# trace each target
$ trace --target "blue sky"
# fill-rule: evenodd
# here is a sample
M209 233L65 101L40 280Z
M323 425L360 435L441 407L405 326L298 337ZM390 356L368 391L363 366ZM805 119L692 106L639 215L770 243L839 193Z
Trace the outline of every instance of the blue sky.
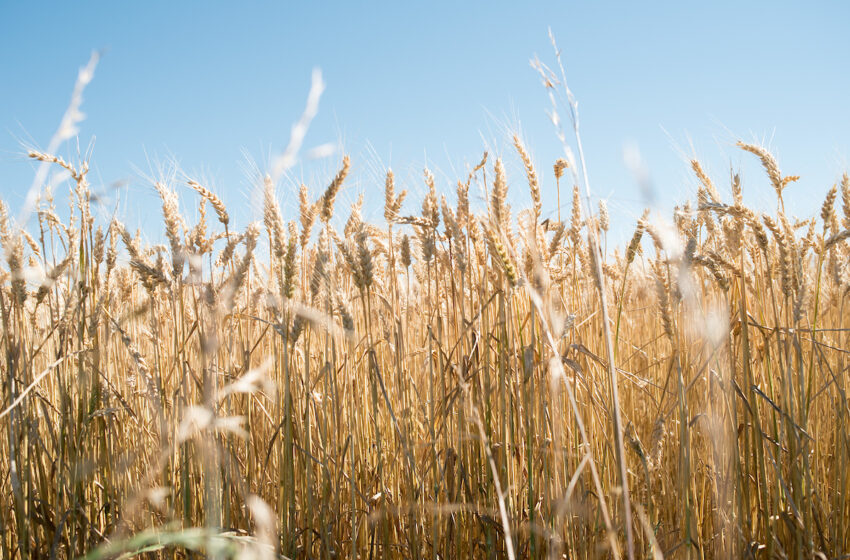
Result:
M327 88L305 143L306 148L331 142L353 156L352 179L344 193L343 204L366 192L368 217L380 219L383 169L390 165L411 196L408 210L416 211L422 191L422 167L429 165L446 194L485 148L505 156L515 209L529 204L522 170L509 142L511 132L520 129L542 175L546 212L556 212L551 163L563 153L546 114L550 103L529 61L536 53L547 63L554 62L547 34L550 25L559 42L570 85L580 103L582 131L594 195L608 200L618 231L630 228L646 201L623 160L624 146L637 145L649 170L657 203L663 209L694 195L696 185L686 161L696 154L727 193L729 166L742 170L747 201L767 209L774 204L772 191L752 156L734 148L735 140L764 141L777 154L783 172L804 177L786 190L792 212L811 214L847 165L850 154L850 33L850 3L632 2L288 2L112 2L16 3L0 0L0 197L19 209L35 168L24 155L27 146L46 147L66 107L77 72L95 48L105 52L85 96L80 141L83 150L94 139L91 181L95 190L107 190L126 222L159 230L158 200L147 178L174 159L188 176L204 179L221 195L240 224L254 218L252 169L265 170L270 157L285 148L291 126L303 110L313 67L321 67ZM283 207L294 216L295 187L303 180L317 197L336 169L340 153L325 159L300 162L278 188ZM180 187L184 207L191 210L196 200L190 190ZM74 158L77 145L71 141L59 153Z

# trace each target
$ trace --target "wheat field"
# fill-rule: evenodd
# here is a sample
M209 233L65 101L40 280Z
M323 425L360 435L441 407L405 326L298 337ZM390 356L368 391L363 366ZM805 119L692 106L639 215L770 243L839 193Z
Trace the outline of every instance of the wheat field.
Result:
M28 157L69 175L71 208L59 208L49 188L37 199L29 230L19 227L5 204L0 205L2 365L0 464L0 560L23 558L660 558L845 558L850 548L847 379L850 212L850 177L825 190L820 215L799 219L786 212L782 192L800 177L783 175L774 156L760 145L737 143L761 163L777 198L774 212L755 211L744 204L740 176L710 177L696 159L690 163L699 186L695 199L676 207L670 220L644 211L627 245L610 247L608 208L591 200L576 123L579 153L538 169L518 135L512 145L525 173L508 177L502 158L486 154L449 188L424 169L422 207L414 209L386 170L384 208L380 224L365 221L362 196L347 210L336 202L357 162L345 156L327 185L301 185L295 216L284 216L277 181L268 176L262 182L262 220L237 229L219 195L194 179L156 181L164 244L148 243L116 217L102 221L87 178L89 164L33 149ZM529 189L530 207L513 211L508 189ZM558 215L543 220L543 206L557 203Z
M134 553L165 558L190 556L459 558L476 557L832 558L848 551L847 351L848 239L850 232L850 178L826 192L820 216L796 221L784 213L782 191L797 178L783 175L771 154L756 145L739 144L761 161L778 197L776 213L758 213L743 205L740 179L730 177L732 200L725 200L696 160L692 165L701 185L696 202L678 207L669 225L641 217L628 246L600 253L609 225L604 205L590 215L565 159L539 171L516 138L526 177L507 177L502 161L485 156L446 198L427 169L422 210L409 215L391 171L386 172L384 222L367 224L361 217L362 199L351 207L342 231L334 228L335 200L353 163L347 156L324 191L302 185L297 219L285 221L273 182L264 184L264 220L236 231L219 196L192 180L183 185L158 183L166 245L145 245L117 219L101 224L92 216L86 161L76 165L40 151L29 156L66 169L73 179L73 208L63 221L49 194L38 202L36 229L16 230L3 206L0 234L6 262L1 291L4 357L0 495L0 558L108 558ZM571 215L541 223L541 183L573 192ZM530 189L533 206L514 215L505 201L517 182ZM488 193L486 208L476 215L470 207L470 186ZM191 222L179 212L178 186L185 203L199 206ZM43 270L37 285L25 271Z

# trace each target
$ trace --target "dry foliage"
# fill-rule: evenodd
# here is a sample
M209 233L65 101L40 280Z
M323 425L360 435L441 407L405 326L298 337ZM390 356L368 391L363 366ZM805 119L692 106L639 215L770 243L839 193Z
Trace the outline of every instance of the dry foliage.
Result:
M181 193L200 202L197 224L180 215L176 185L159 184L167 245L146 246L120 223L98 224L91 211L85 161L78 167L46 153L30 155L70 171L75 206L63 222L49 197L40 202L36 230L23 233L0 211L0 237L6 265L1 287L3 366L0 456L0 558L113 557L126 550L169 555L188 549L226 556L458 558L500 556L571 558L626 556L626 526L630 525L637 557L842 557L850 548L848 505L847 317L850 180L829 191L820 216L799 222L785 215L781 191L796 177L783 177L769 151L741 144L761 160L778 195L777 214L763 215L743 206L739 178L731 178L732 201L725 202L698 162L692 164L701 185L696 204L677 208L670 227L642 217L627 248L609 252L596 276L596 239L604 240L608 226L607 208L594 220L575 189L570 220L541 222L541 201L565 178L566 160L555 161L553 177L538 173L520 139L515 138L534 206L514 217L506 200L510 180L501 161L484 159L458 184L456 205L438 197L434 177L425 170L427 192L420 215L405 216L392 172L387 172L385 224L366 223L355 204L342 232L333 223L335 200L353 164L347 157L320 197L301 187L298 223L284 221L271 179L266 181L264 221L236 231L217 194L191 180ZM625 454L618 454L604 330L611 332ZM473 182L488 190L486 212L472 215L467 191ZM600 288L612 308L609 325L599 312ZM625 462L630 492L623 500L619 461ZM205 204L213 206L219 224L206 222Z

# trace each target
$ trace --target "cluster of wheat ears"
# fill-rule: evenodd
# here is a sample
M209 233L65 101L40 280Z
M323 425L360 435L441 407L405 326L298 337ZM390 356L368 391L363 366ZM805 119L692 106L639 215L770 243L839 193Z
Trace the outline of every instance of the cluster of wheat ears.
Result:
M180 213L176 184L157 183L167 244L147 245L117 219L102 224L93 216L86 161L73 164L48 153L30 152L31 158L64 168L72 180L70 212L61 220L49 192L40 198L33 232L17 229L2 206L0 236L5 262L0 285L3 354L0 423L0 558L116 557L127 552L174 558L195 554L339 558L596 557L844 557L850 547L847 375L850 325L844 315L849 286L850 180L847 176L827 193L819 218L796 220L784 213L783 189L798 178L782 175L772 155L758 145L738 144L761 160L778 199L772 216L743 205L741 180L731 176L731 200L725 200L696 160L692 164L700 185L697 203L678 206L668 227L641 217L626 250L602 250L609 225L604 205L591 213L574 186L571 214L542 220L541 182L553 193L571 187L570 165L563 159L540 174L519 139L515 138L533 206L512 216L504 163L485 154L447 201L426 169L422 211L408 216L391 170L386 175L383 225L363 221L361 197L353 206L341 232L334 224L335 201L351 169L348 156L321 195L301 186L297 221L286 222L272 180L265 181L263 220L236 231L219 196L196 181L181 186L184 197L200 203L192 222ZM470 186L487 194L486 206L476 215L470 207Z

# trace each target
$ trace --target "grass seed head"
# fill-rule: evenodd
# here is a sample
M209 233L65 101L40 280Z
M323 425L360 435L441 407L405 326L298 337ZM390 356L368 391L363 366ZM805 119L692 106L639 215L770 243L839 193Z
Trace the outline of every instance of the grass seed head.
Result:
M321 205L320 216L322 221L326 224L329 222L333 214L333 209L336 197L342 185L350 170L350 159L347 154L343 159L342 166L322 196L321 201Z

